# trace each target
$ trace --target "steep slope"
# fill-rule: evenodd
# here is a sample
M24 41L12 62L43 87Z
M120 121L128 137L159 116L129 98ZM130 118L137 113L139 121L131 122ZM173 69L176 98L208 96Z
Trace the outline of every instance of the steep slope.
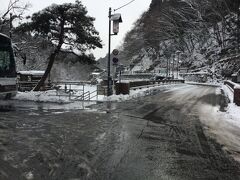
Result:
M238 8L240 5L240 1L236 0L204 0L200 1L196 0L152 0L149 10L144 13L136 22L133 29L127 34L121 48L120 59L125 64L129 66L133 70L148 72L161 68L166 68L168 64L173 62L173 60L181 62L181 66L189 70L208 72L210 74L217 74L216 78L220 78L229 76L240 68L239 58L240 20L240 13Z

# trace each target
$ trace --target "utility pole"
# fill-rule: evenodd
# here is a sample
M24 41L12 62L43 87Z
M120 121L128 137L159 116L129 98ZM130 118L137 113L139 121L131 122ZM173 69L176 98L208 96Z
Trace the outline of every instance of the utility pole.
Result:
M109 9L109 17L108 15L109 19L109 37L108 50L108 54L107 69L107 74L108 72L107 79L108 77L107 82L107 96L110 96L112 93L111 82L111 78L110 73L111 75L110 68L110 63L111 59L110 61L111 55L111 15L112 17L111 13L112 11L110 7Z
M9 28L10 28L9 32L9 36L12 40L12 22L13 20L12 13L10 13L10 17Z

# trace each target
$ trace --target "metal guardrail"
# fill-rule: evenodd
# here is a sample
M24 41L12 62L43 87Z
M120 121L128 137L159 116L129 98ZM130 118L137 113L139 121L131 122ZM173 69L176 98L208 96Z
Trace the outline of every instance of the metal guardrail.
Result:
M147 85L135 86L131 86L130 84L130 89L133 90L137 89L146 88L158 86L161 84L166 84L171 83L169 84L173 83L174 84L179 83L183 83L186 81L182 80L158 80L156 81L149 81L150 83L145 84Z
M61 96L69 97L69 100L74 101L80 100L81 101L85 101L98 100L98 94L99 96L98 87L96 91L91 91L87 90L86 86L89 85L91 85L90 81L83 81L79 82L73 81L71 82L54 82L56 91L56 95L60 97ZM76 89L73 88L74 85L80 86L80 88ZM62 86L64 86L64 89L59 88Z
M175 83L183 83L186 81L184 80L158 80L154 81L144 81L130 82L129 85L130 83L130 88L135 87L143 86L152 85L160 84Z

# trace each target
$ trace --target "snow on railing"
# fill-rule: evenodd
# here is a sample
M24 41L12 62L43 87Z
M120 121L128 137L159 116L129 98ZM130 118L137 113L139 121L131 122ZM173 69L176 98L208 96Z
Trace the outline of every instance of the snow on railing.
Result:
M164 80L148 81L129 81L118 83L116 84L117 94L129 94L130 90L134 90L139 89L152 87L159 86L163 84L169 84L184 83L185 81L186 80L174 79L176 80L171 79L169 80Z
M233 90L234 95L233 102L239 106L240 106L240 84L235 83L231 81L227 80L228 81L224 81L224 84L231 88L232 92Z
M240 88L240 84L235 83L229 80L226 80L225 82L224 80L224 84L230 86L232 90L237 89L239 89Z

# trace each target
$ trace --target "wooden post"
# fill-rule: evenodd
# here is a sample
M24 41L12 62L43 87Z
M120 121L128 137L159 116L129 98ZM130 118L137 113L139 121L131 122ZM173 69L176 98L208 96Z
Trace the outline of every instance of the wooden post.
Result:
M236 105L240 106L240 86L238 86L234 88L234 100L233 100Z

